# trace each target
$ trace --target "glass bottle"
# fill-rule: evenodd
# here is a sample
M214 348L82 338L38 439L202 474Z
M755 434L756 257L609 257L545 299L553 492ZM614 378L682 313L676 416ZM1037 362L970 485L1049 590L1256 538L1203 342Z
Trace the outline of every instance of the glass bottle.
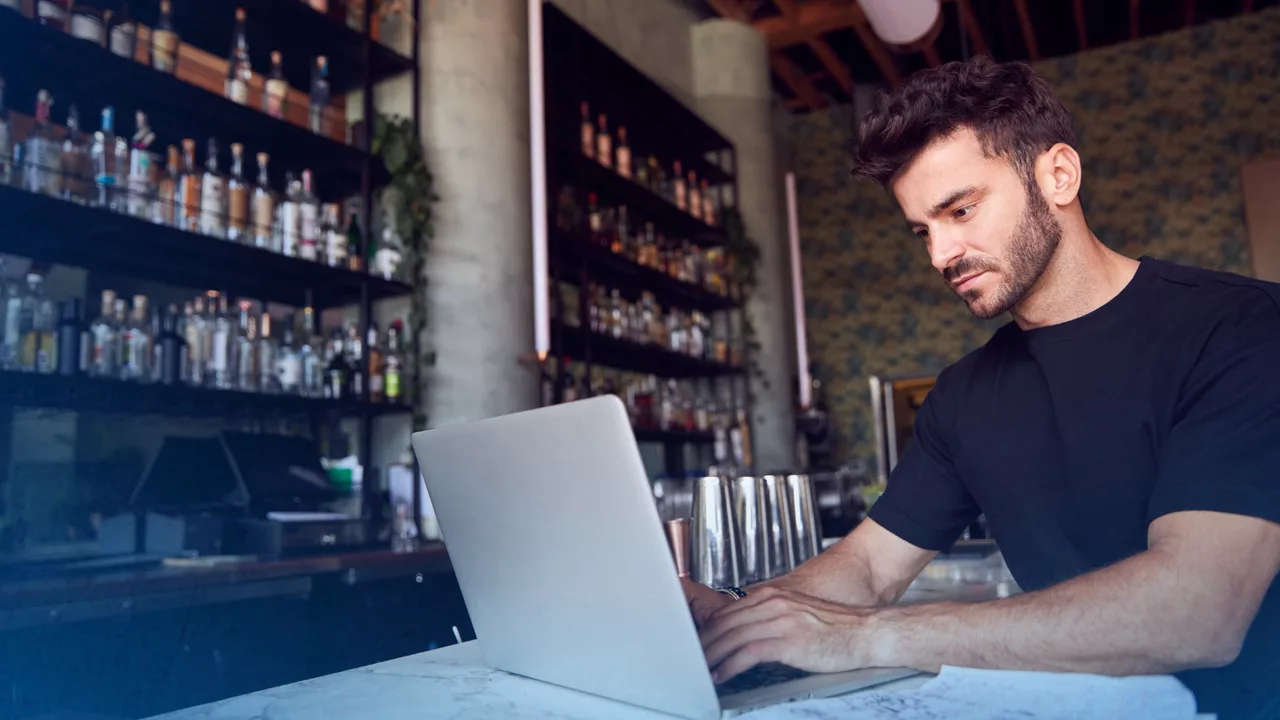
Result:
M160 15L156 26L152 33L152 65L158 71L170 74L175 74L179 53L180 39L173 26L170 0L160 0Z
M207 352L205 340L207 336L207 319L204 312L204 300L198 297L184 306L185 323L183 329L183 335L185 342L185 374L182 380L188 384L199 387L205 385L207 367L205 361Z
M228 297L223 294L218 296L218 311L212 323L209 378L214 388L231 389L235 387L236 373L236 357L234 341L237 336L228 312Z
M400 352L399 343L403 325L397 319L388 330L386 348L383 367L384 383L384 392L386 403L397 404L401 402L403 391L403 359Z
M235 12L235 28L233 34L232 46L229 53L227 75L225 82L225 96L237 104L247 105L249 101L249 91L252 75L252 71L247 40L245 12L243 8L237 8Z
M275 393L280 391L279 377L276 371L277 365L277 341L273 333L273 320L270 314L264 310L259 320L259 328L256 355L257 368L255 372L258 391L268 393Z
M328 62L326 56L318 56L315 62L311 82L309 102L309 126L312 132L326 135L325 109L330 101L331 93Z
M82 131L76 106L72 105L69 110L67 121L67 135L63 142L60 160L62 171L62 198L83 205L89 203L89 178L91 174L91 164L88 144Z
M353 322L348 325L346 341L344 345L347 368L348 388L352 397L358 399L364 397L367 368L364 362L363 343L360 337L357 325Z
M613 289L610 294L609 305L608 328L608 334L616 339L621 339L623 332L623 310L619 290Z
M324 398L338 400L346 397L348 387L346 375L347 367L343 345L342 330L334 329L325 356L326 364L324 378Z
M253 206L252 219L254 228L253 239L254 246L261 248L271 248L279 252L279 248L272 248L273 243L273 232L275 209L275 199L270 187L268 173L269 154L260 152L256 156L259 170L256 184L253 191Z
M325 261L330 267L347 267L347 239L341 224L341 206L336 203L327 203L323 207L322 233L325 239L325 245L324 249Z
M348 267L350 270L359 272L363 269L362 256L360 251L362 234L358 214L354 212L351 212L347 230L347 255Z
M243 144L233 142L231 146L232 158L230 176L227 185L227 215L226 238L232 242L245 243L248 239L249 189L243 173L244 160L243 155Z
M187 375L186 361L187 353L183 330L181 326L182 318L178 313L176 306L171 304L162 318L156 344L157 351L156 356L157 360L154 375L157 382L169 385L184 383Z
M272 63L270 74L265 82L263 96L263 111L274 118L284 118L286 111L288 85L283 72L282 56L279 51L272 51L270 55Z
M291 395L300 393L302 380L302 355L299 348L295 344L295 338L294 331L295 319L293 315L288 315L284 321L282 341L275 354L275 378L274 385L280 392Z
M594 157L596 152L594 128L590 119L589 106L586 101L582 101L580 105L581 116L580 131L581 147L582 153L588 157Z
M367 372L369 401L377 403L385 402L385 372L384 357L380 342L378 330L376 323L371 323L368 332L366 344L366 349L368 357Z
M202 197L201 178L195 167L195 140L187 138L182 141L183 158L181 175L179 180L175 211L177 218L177 227L190 232L196 232L200 229Z
M23 287L15 281L3 284L4 293L3 300L3 326L0 330L0 369L12 370L19 368L20 362L21 319Z
M621 205L618 209L616 221L610 240L610 249L614 254L623 255L627 255L629 244L629 223L627 209L625 205Z
M26 276L26 290L17 294L18 304L16 331L11 333L7 313L5 341L11 348L14 368L31 373L36 369L37 353L39 346L39 338L37 334L37 317L40 304L43 299L43 279L39 273L30 272Z
M12 127L4 97L5 84L3 76L0 76L0 186L7 186L13 183L13 159L11 155L13 144L13 136Z
M687 187L685 178L682 173L682 164L677 160L673 164L674 174L673 181L674 203L678 209L687 210Z
M173 145L168 145L165 169L158 180L156 195L151 204L151 219L153 223L169 226L174 226L176 222L175 209L179 201L179 180L181 172L180 159L178 148Z
M135 295L133 299L133 308L121 344L122 363L120 369L120 377L127 380L145 382L152 380L151 365L153 358L152 338L149 327L148 300L144 295Z
M145 217L154 198L156 186L155 181L155 161L149 147L155 140L155 135L149 126L147 115L142 110L135 113L135 132L129 145L127 185L124 190L125 197L122 210L134 217Z
M27 176L26 187L29 191L56 197L60 195L61 185L61 143L55 135L50 123L50 112L53 101L49 93L42 89L37 95L35 123L26 141L26 170Z
M89 329L91 346L89 374L98 377L116 377L118 369L116 362L118 357L118 330L114 318L114 310L117 298L113 290L103 290L101 294L101 315L92 322Z
M280 207L280 252L289 257L295 257L298 253L298 248L301 232L301 183L295 179L292 173L286 173L286 196Z
M626 127L620 126L618 129L618 146L616 150L616 169L619 175L628 179L632 178L631 153L628 143Z
M309 169L302 172L301 194L298 199L299 229L299 237L298 256L303 259L314 261L318 259L318 245L320 238L319 220L320 204L313 191L313 175Z
M592 244L608 246L608 239L604 236L603 229L603 216L598 204L597 194L591 191L588 195L588 206L587 210L589 239Z
M299 345L301 376L300 390L303 395L310 397L320 397L324 395L324 388L326 381L323 364L324 360L319 336L315 332L314 310L309 306L304 308Z
M704 178L701 182L702 218L706 224L714 227L717 223L714 200L709 185L708 180Z
M248 301L242 300L239 304L239 316L234 336L235 359L236 375L235 388L242 391L255 392L259 389L257 370L257 328L252 313L252 304Z
M112 315L116 333L115 344L113 348L115 355L113 362L117 378L122 378L126 365L131 361L127 354L133 350L130 331L131 327L127 313L127 301L122 298L116 298Z
M608 132L607 119L606 114L602 113L597 117L598 129L596 136L597 152L596 157L598 162L603 166L607 168L612 166L613 155L612 148L612 139Z
M201 198L200 231L207 235L222 239L226 239L227 202L226 183L218 168L218 149L216 140L211 137L208 141L205 170L201 186Z
M105 26L106 18L110 16L110 11L100 7L96 7L97 3L93 0L81 0L73 4L67 29L68 34L79 39L85 40L99 46L105 46Z
M58 366L57 341L58 310L54 302L43 293L43 276L33 273L28 275L29 285L34 279L38 286L32 288L32 296L35 300L31 330L24 338L24 353L29 353L31 359L30 364L35 373L50 374L56 371Z
M61 32L66 32L68 28L70 4L70 0L36 0L36 18L39 23L53 28Z
M689 169L687 177L688 179L687 185L688 191L688 212L695 218L702 219L702 204L700 192L700 188L697 182L695 171Z
M115 55L132 60L135 58L137 49L137 24L130 14L128 2L124 2L119 13L115 15L108 29L108 42L110 50Z

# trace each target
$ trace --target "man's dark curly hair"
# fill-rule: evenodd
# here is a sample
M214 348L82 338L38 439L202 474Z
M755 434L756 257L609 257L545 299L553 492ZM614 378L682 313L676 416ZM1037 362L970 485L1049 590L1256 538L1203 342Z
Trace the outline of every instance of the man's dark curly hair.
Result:
M1053 93L1051 86L1022 62L997 63L983 54L965 62L953 62L913 75L892 92L881 91L859 126L854 175L875 181L887 189L927 146L964 128L974 130L987 156L1006 158L1029 179L1036 157L1057 143L1076 144L1071 117Z

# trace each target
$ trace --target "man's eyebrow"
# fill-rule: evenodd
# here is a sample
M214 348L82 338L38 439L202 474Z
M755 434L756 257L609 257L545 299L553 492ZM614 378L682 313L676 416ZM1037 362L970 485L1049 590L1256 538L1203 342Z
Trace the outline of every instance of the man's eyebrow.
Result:
M961 200L967 197L982 191L983 186L971 185L952 192L941 201L933 206L928 213L928 217L933 218L940 215ZM907 224L910 230L918 226L926 224L922 221L907 218Z

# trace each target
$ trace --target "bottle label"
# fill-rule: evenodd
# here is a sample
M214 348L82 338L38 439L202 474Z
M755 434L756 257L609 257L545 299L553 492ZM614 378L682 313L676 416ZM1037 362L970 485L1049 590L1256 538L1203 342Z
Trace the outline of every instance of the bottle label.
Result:
M161 72L170 73L175 72L178 43L178 38L176 34L167 30L155 30L152 34L152 53L153 67Z
M226 96L232 101L242 105L248 104L248 84L241 78L237 77L227 78L226 85Z
M379 395L383 393L384 389L384 377L380 374L372 374L369 378L369 391L371 395Z
M128 193L127 206L128 212L131 216L140 217L144 215L149 204L149 198L153 195L152 180L152 160L151 153L141 149L135 149L131 155L128 182Z
M674 185L675 199L675 203L678 208L683 210L686 209L686 202L687 202L685 181L681 179L677 179Z
M262 246L270 245L274 220L274 204L272 196L265 192L256 192L254 197L253 220L255 227L255 244Z
M268 79L265 84L264 94L265 104L265 111L273 117L280 118L284 116L285 99L286 99L288 88L287 81L280 79Z
M17 298L12 298L7 301L5 316L3 343L8 354L16 354L21 332L21 300Z
M120 349L121 353L120 366L122 373L127 376L133 376L134 360L133 356L134 346L133 336L131 331L125 331L120 338Z
M312 243L314 253L314 246L319 239L318 214L316 206L310 203L301 203L299 207L300 229L300 237L302 243Z
M228 334L226 330L216 330L212 336L212 350L210 366L212 371L217 372L225 372L228 368Z
M201 199L201 186L199 178L193 175L187 175L182 181L178 198L181 205L180 211L179 228L189 231L197 231L199 226Z
M595 153L594 131L592 125L588 122L583 122L581 126L581 145L583 154L592 157Z
M281 387L284 391L289 392L297 389L301 378L301 363L299 357L295 354L280 357L277 363L277 373Z
M298 256L302 259L313 261L317 260L317 247L314 241L304 239L298 247Z
M345 265L347 253L347 238L342 234L335 231L329 231L327 241L327 259L330 266L339 267Z
M612 152L611 139L609 135L602 133L597 137L598 151L597 158L599 163L605 167L611 167L612 163Z
M101 18L90 15L76 13L72 15L69 32L72 36L99 44L103 43L103 24Z
M119 56L132 59L135 54L136 26L132 23L123 23L112 27L110 35L110 48L113 53Z
M57 25L61 26L65 24L67 19L67 11L53 0L40 0L37 6L37 15L39 19L49 21Z
M214 176L206 176L202 184L200 205L202 209L200 227L201 232L218 237L225 236L225 219L226 210L225 203L224 184L222 178Z
M299 204L295 202L285 202L281 209L281 230L283 238L282 253L287 256L294 257L300 236L301 225L300 220Z
M238 236L245 231L248 217L248 189L242 184L238 183L229 189L228 198L228 227L236 231Z
M618 174L626 178L630 178L632 174L631 169L631 157L629 148L625 147L620 147L617 151L617 170Z
M390 400L394 400L399 398L401 394L401 376L399 370L389 371L385 374L385 396Z
M60 190L61 158L60 149L51 141L45 138L36 136L29 139L27 164L28 178L28 189L33 192L54 196L58 195Z

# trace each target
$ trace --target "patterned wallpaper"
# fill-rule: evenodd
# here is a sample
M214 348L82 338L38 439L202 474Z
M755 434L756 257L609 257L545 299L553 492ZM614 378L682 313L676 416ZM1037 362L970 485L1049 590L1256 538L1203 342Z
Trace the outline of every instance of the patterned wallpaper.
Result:
M1133 257L1143 255L1248 274L1251 265L1237 174L1243 161L1280 150L1280 7L1260 12L1140 41L1039 63L1035 69L1054 85L1076 123L1084 169L1083 205L1092 229L1108 246ZM923 246L908 232L894 200L876 186L851 179L852 110L844 106L793 118L788 139L797 176L810 355L826 388L838 432L837 458L872 458L868 375L932 375L981 344L1008 318L983 324L975 321L929 265Z

